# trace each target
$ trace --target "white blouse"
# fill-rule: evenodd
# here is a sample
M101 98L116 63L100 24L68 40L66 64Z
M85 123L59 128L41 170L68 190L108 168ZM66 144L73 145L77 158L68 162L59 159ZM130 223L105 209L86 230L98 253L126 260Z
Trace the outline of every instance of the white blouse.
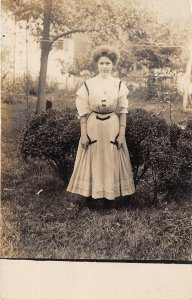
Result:
M76 105L78 112L79 118L94 111L98 113L107 113L115 111L117 113L128 113L128 101L127 96L129 92L124 82L122 82L119 90L120 79L110 76L106 79L103 79L98 75L94 77L86 80L87 88L88 86L89 94L84 83L77 91Z

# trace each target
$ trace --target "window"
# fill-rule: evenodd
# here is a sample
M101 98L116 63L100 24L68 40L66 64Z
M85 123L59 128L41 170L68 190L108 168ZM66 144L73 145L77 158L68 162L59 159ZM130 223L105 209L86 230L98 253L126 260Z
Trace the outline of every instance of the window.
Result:
M67 39L60 39L60 41L59 39L55 45L56 49L59 50L64 50L66 52L70 51L69 50L69 40Z
M57 49L59 50L63 50L63 40L58 40L57 43Z

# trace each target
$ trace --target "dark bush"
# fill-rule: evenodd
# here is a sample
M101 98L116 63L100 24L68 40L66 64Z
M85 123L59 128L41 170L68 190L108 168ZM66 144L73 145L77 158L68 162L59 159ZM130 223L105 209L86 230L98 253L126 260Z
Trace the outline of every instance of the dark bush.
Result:
M141 109L136 109L129 112L127 119L126 138L129 149L134 175L135 184L137 185L142 178L146 181L151 182L154 200L156 200L159 193L164 194L164 198L168 197L170 194L180 192L190 192L190 188L192 179L192 135L191 124L189 121L185 130L175 124L171 125L167 124L164 119L159 117L154 114Z
M151 174L151 179L153 183L153 191L154 195L153 196L154 200L156 200L158 194L161 193L165 194L167 197L176 187L178 182L181 166L182 161L177 152L171 145L169 137L158 137L154 142L149 149L148 145L148 141L144 141L142 145L143 149L143 154L144 160L148 160L149 167Z
M152 139L146 139L142 142L141 147L144 163L148 162L148 167L151 173L151 178L153 182L154 201L159 193L164 194L164 198L168 198L169 194L183 193L187 193L191 191L192 177L192 131L188 129L183 130L174 124L174 125L169 126L169 133L167 136L159 137L152 141Z
M191 119L187 121L186 128L188 130L192 130L192 119Z
M130 152L130 156L133 167L135 184L137 184L141 178L145 175L149 167L149 156L147 159L147 155L143 156L143 151L148 151L150 154L150 149L154 143L155 140L160 137L164 137L168 135L168 126L163 118L158 117L153 113L148 112L142 109L135 109L130 111L127 117L126 138L127 144Z
M180 137L182 133L183 129L177 125L175 124L171 124L169 128L169 134L171 145L172 147L176 149L177 148L177 144L178 140Z
M21 137L20 150L23 158L38 158L44 160L54 167L64 181L66 181L72 169L79 138L79 126L77 117L75 115L74 111L67 109L61 112L50 110L41 113L33 117L26 126L23 131Z
M181 163L180 172L177 184L177 189L182 191L191 192L192 180L192 128L188 125L185 130L183 130L182 134L178 140L177 147L178 154L181 159Z

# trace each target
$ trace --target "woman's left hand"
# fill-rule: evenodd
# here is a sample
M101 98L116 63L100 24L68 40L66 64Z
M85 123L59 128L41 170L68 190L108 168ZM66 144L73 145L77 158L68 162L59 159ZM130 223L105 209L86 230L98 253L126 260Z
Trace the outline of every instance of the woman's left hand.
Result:
M117 148L118 150L122 147L125 140L125 136L123 135L119 135L116 140L117 144Z

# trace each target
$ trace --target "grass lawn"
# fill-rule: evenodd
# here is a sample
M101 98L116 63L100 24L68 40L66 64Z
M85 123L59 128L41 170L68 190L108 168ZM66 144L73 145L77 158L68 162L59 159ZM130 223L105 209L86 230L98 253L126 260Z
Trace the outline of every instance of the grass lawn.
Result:
M92 209L84 207L80 212L77 208L74 195L66 192L64 183L59 179L51 168L43 163L36 161L28 163L23 162L19 156L18 145L20 132L27 119L27 114L23 103L13 104L2 104L2 202L1 206L2 222L1 257L6 258L83 259L154 260L179 260L186 261L191 259L191 239L190 235L191 217L191 208L189 197L183 195L166 203L160 203L155 206L150 205L145 193L145 187L141 185L133 198L127 198L127 205L114 208L106 209L99 207ZM168 104L153 104L132 101L129 107L141 107L161 113L169 120ZM174 105L172 118L175 123L184 123L190 116L180 112L176 104ZM36 194L42 188L42 193Z

